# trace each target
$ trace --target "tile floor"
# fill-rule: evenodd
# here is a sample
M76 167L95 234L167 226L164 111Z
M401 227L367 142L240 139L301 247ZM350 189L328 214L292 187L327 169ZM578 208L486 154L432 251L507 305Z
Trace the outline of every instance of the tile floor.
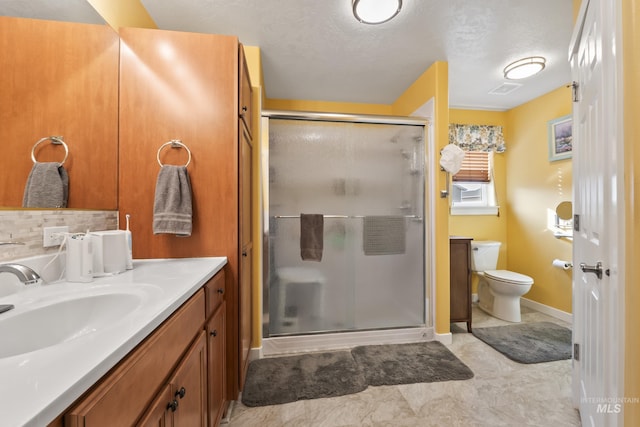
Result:
M462 426L545 426L580 426L579 413L572 407L571 392L571 360L527 365L514 362L466 332L466 323L452 325L453 342L448 348L473 371L476 376L469 380L391 386L371 387L360 393L339 397L299 401L288 404L251 408L235 401L228 427L269 427L290 426L294 427L379 426L435 426L439 427ZM473 306L473 327L494 326L508 323L490 316ZM523 322L548 321L567 326L564 322L533 310L522 307Z

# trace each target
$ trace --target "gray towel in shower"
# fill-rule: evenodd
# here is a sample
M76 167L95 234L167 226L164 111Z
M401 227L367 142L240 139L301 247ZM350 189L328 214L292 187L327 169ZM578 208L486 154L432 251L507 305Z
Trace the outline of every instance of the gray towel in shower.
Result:
M324 218L322 214L300 214L300 248L302 260L315 261L321 261L323 252L323 236L324 232L323 221Z
M174 234L180 237L187 237L191 235L192 229L192 198L190 181L186 166L163 165L160 170L157 178L154 203L153 230L154 234Z
M406 249L406 220L404 216L391 215L383 216L365 216L363 219L363 248L365 255L385 255L404 254Z
M67 208L68 198L69 176L63 166L57 162L35 162L27 179L23 199L23 207L42 208Z

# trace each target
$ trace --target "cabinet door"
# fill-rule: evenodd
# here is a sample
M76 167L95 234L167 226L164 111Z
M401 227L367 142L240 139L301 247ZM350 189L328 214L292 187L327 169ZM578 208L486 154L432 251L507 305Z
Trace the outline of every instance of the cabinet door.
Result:
M243 48L240 44L239 49L239 107L238 113L249 132L251 138L253 116L252 107L252 88L249 75Z
M252 247L249 245L243 249L241 260L240 293L240 359L240 388L243 388L249 360L249 354L251 346L252 330L252 314L251 316L252 302L251 266L252 262Z
M450 318L451 322L467 322L467 329L471 333L471 286L470 249L470 239L450 239Z
M208 412L209 425L213 427L218 425L223 414L226 397L225 389L226 379L226 374L225 353L226 349L225 340L226 314L226 303L222 302L215 313L208 322L206 328L208 345L207 349L208 355L208 397L209 401Z
M177 406L176 410L172 412L173 418L173 425L177 427L194 427L199 426L204 427L207 425L206 372L206 336L204 331L202 331L181 362L170 381L172 397L173 400L169 403L177 402Z
M241 130L240 135L240 196L239 194L240 202L240 247L242 248L251 243L252 237L252 142L245 130Z
M169 427L173 425L172 411L175 406L171 392L171 387L168 383L153 401L146 413L137 424L138 427Z

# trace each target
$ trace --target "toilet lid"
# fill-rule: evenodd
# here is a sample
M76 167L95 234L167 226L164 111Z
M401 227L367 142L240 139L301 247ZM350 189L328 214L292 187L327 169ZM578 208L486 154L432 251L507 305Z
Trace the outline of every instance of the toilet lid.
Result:
M533 280L531 277L518 273L506 270L490 270L484 272L485 276L499 281L522 285L528 285L533 284Z

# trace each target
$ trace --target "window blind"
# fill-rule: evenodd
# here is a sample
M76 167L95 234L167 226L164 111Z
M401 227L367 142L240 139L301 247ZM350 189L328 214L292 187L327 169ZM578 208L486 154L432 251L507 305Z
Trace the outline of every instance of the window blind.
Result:
M490 153L485 151L467 151L463 160L461 168L459 172L453 176L453 181L491 182L490 163Z

